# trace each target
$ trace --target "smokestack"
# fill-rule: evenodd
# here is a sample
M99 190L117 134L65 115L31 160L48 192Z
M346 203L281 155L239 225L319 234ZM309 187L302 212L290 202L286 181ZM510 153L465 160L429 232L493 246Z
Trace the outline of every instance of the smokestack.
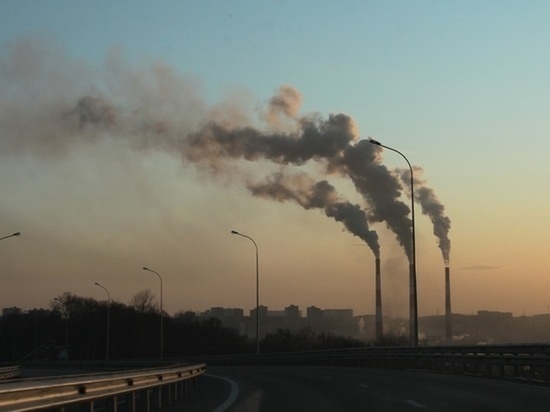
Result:
M451 302L450 279L450 269L447 265L445 268L445 334L447 342L452 342L452 321Z
M376 258L375 263L376 264L375 271L375 297L376 303L375 326L375 334L376 340L380 340L383 336L383 329L382 308L381 283L380 258Z
M415 267L412 262L409 267L409 274L410 298L409 296L410 307L409 314L410 312L410 317L409 321L410 327L409 331L410 335L410 346L416 346L417 342L418 336L414 337L414 331L418 330L416 326L417 317L415 301L415 291L416 287L415 278Z

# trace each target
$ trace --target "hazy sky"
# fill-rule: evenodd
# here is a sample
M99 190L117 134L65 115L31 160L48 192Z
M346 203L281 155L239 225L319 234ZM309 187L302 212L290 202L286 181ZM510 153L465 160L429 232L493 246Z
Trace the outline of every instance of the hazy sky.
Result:
M39 1L9 0L0 3L0 237L21 230L23 236L0 241L0 307L48 307L52 299L65 291L102 300L106 293L93 283L105 285L114 300L127 303L136 292L149 288L159 297L159 278L141 268L147 266L161 274L164 284L164 308L171 314L181 310L204 310L214 306L252 308L255 303L255 256L252 241L229 234L232 228L253 237L259 247L261 303L274 310L294 305L354 309L355 314L374 313L374 254L370 247L334 217L336 209L320 209L307 182L325 182L331 204L354 206L370 219L365 225L378 236L382 266L383 312L389 316L408 315L408 259L393 230L374 216L384 212L355 190L357 183L338 150L290 162L269 143L300 143L305 129L348 139L342 145L353 151L369 136L403 152L414 166L422 169L423 187L432 188L441 218L450 219L450 259L453 312L469 314L481 310L512 311L515 315L547 313L550 302L550 200L547 181L550 174L550 1L331 1L327 0L275 1ZM444 263L432 222L416 203L418 295L419 315L444 314ZM398 154L369 145L364 161L399 181L394 172L408 166ZM294 184L292 195L252 195L267 183ZM396 206L410 206L407 184L397 190ZM387 186L377 177L370 182L383 192Z

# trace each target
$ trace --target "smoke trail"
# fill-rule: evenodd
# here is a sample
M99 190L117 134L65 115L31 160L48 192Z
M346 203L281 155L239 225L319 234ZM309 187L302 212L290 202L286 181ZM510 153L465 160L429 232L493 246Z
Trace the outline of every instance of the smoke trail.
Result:
M340 222L353 234L366 242L373 252L376 258L380 258L380 250L377 233L369 229L366 213L357 205L353 205L338 195L334 187L325 180L316 182L303 173L290 176L279 173L272 176L262 183L249 184L248 188L253 195L276 200L280 202L291 200L295 201L307 210L314 208L322 209L328 217L331 217Z
M444 206L439 200L432 189L426 186L426 181L420 177L423 171L420 167L414 167L414 187L415 201L421 204L422 212L429 217L433 225L433 232L438 240L438 246L441 251L445 265L449 265L450 255L450 240L448 236L451 223L449 218L444 215ZM410 182L410 170L401 170L401 178L403 182Z
M346 148L356 137L355 124L349 116L342 114L331 115L325 120L314 118L301 119L298 130L293 133L266 133L251 127L230 127L215 122L211 122L197 132L190 134L187 138L188 150L185 154L188 159L194 162L204 162L210 165L216 165L220 158L242 158L253 161L263 158L279 164L287 164L302 165L309 160L331 159Z
M371 205L369 218L371 222L385 222L389 229L394 232L406 255L410 262L412 258L412 221L408 216L410 212L410 208L400 200L402 188L398 178L380 163L381 148L370 143L365 139L352 146L348 146L339 161L339 165L334 164L333 167L344 171L353 181L357 190L367 201Z
M190 149L187 153L188 158L195 162L204 162L215 171L219 166L220 158L244 158L251 161L266 159L282 165L288 164L301 165L309 160L322 161L326 164L325 174L338 173L348 175L353 181L356 188L371 206L372 214L369 219L373 222L386 222L387 226L395 233L409 260L412 256L411 229L411 220L407 217L410 212L409 207L399 200L402 188L398 178L380 163L380 148L364 140L352 145L356 138L356 130L353 120L344 114L329 115L327 120L312 118L301 119L298 130L294 134L276 133L266 133L250 127L242 128L228 128L216 123L210 123L188 138Z
M177 73L167 66L158 63L145 67L128 67L117 55L108 56L101 70L95 69L69 57L60 49L44 40L26 38L0 47L0 155L31 153L41 156L59 156L85 142L92 141L105 137L124 141L137 148L171 150L182 145L181 138L199 127L206 118L224 120L223 116L217 115L217 107L209 108L205 105L194 80ZM240 119L237 110L233 109L230 116Z
M408 258L411 259L411 223L408 217L409 208L397 199L401 196L401 187L397 179L385 166L381 165L378 154L379 148L363 141L354 145L350 144L356 139L356 131L353 119L343 114L331 115L325 120L317 118L300 118L298 130L293 133L267 133L251 127L233 127L217 122L209 122L202 128L188 135L180 145L184 157L194 163L203 164L212 171L217 172L226 168L222 163L227 159L236 159L243 158L249 161L266 159L278 164L302 165L309 160L327 163L325 173L345 173L352 179L357 189L371 206L372 214L370 222L385 222L390 229L394 231ZM86 97L80 100L72 113L77 116L81 126L92 125L97 127L116 126L115 110L102 99ZM354 229L349 218L343 217L347 213L351 216L359 216L358 207L344 202L333 203L324 210L328 216L343 222L350 231L367 241L369 229ZM312 195L321 196L322 185L317 185ZM312 207L323 208L323 203L306 205ZM378 247L371 245L376 255ZM280 99L275 99L280 106Z
M333 173L349 176L368 204L370 222L384 222L395 233L407 256L411 260L411 224L409 207L399 200L402 192L401 182L380 162L381 148L360 140L353 119L344 114L333 114L324 119L317 115L298 117L301 100L301 94L290 86L283 86L269 102L262 119L267 122L266 128L252 127L247 115L236 102L207 107L193 83L160 63L145 69L128 68L115 56L110 56L98 78L93 77L94 71L60 53L44 53L44 45L16 44L7 56L0 56L0 83L10 87L0 90L0 153L6 154L26 150L43 153L49 151L56 154L67 150L78 141L85 142L100 138L123 139L134 148L161 150L181 156L182 161L190 162L211 172L218 173L229 170L229 161L243 159L250 161L266 160L276 164L301 166L312 160L325 169L320 172L327 175ZM337 215L339 210L332 208L329 212Z

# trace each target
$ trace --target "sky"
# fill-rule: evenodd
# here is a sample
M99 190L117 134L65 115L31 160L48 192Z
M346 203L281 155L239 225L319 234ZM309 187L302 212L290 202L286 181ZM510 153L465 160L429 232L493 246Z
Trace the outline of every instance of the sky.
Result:
M375 252L365 239L349 230L338 213L353 210L366 233L377 237L381 262L383 314L389 316L408 316L409 245L385 219L395 205L403 224L411 221L407 162L397 153L368 143L369 136L402 153L414 167L415 189L428 195L444 231L435 236L433 222L420 203L415 203L416 254L419 316L444 314L444 267L450 266L453 313L474 314L479 310L511 312L517 316L550 312L550 195L547 190L550 118L550 3L546 1L347 1L341 0L261 1L55 1L6 0L0 5L0 237L19 231L21 236L0 240L0 307L47 308L63 292L104 300L105 292L94 281L108 289L113 300L128 303L137 292L149 288L159 300L160 278L142 269L144 265L162 275L164 309L170 314L188 310L201 311L217 306L253 309L256 298L255 246L249 239L230 234L233 229L252 238L258 246L260 303L276 311L290 305L353 309L356 315L375 313ZM291 150L317 149L308 156L289 158ZM448 263L437 243L447 240ZM344 153L360 153L352 167ZM371 175L368 166L384 174L384 179ZM378 196L391 195L392 206Z

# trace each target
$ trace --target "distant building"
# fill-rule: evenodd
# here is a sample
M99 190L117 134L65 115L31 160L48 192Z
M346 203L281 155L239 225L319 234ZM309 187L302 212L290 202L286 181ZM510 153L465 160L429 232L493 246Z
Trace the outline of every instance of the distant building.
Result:
M298 306L294 305L289 305L291 306L286 307L284 311L285 315L287 318L296 319L301 317L301 313Z
M3 308L2 311L2 316L19 315L23 312L22 311L20 308L16 307L10 307L8 308Z
M283 310L269 310L267 314L268 317L274 317L281 318L286 316L285 311Z
M292 304L281 310L269 310L267 306L260 305L258 309L260 330L259 334L261 338L282 329L293 331L298 331L306 327L317 332L327 332L349 336L359 334L357 320L353 318L353 309L330 309L324 310L314 306L307 307L307 318L303 317L299 307ZM220 320L224 326L238 330L240 334L253 338L256 334L256 309L252 309L249 316L245 316L243 309L213 307L200 314L200 318L215 318Z
M268 307L266 306L260 305L258 309L259 311L259 317L267 317L268 315ZM256 317L256 309L252 309L250 312L250 316L252 317Z
M306 309L307 317L308 320L315 320L322 319L323 315L323 310L315 306L311 306Z
M329 318L339 320L348 320L353 318L353 309L326 309L322 311L325 318Z
M240 318L244 317L244 313L243 309L239 308L229 308L217 307L213 307L201 314L201 317L207 317L207 318L211 317L216 318L222 320L230 318Z

